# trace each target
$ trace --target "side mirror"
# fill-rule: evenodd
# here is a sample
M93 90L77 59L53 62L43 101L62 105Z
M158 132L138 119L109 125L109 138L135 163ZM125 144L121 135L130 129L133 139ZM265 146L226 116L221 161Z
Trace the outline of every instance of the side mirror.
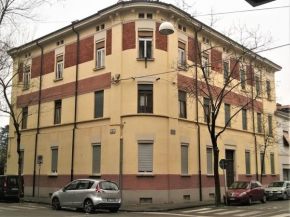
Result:
M65 192L66 191L65 187L61 189L63 190L61 191Z

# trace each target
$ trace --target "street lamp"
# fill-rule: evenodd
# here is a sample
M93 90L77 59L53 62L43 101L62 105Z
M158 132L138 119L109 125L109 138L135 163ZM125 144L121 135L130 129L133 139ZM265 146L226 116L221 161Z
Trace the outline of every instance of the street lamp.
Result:
M170 22L166 21L167 22L163 22L159 27L159 33L165 35L169 35L174 33L174 28L172 24Z

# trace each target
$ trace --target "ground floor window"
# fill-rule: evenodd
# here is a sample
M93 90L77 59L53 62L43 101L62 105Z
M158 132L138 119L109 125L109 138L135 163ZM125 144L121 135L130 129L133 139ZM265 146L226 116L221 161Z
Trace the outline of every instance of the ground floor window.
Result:
M283 169L283 180L286 181L290 181L290 169Z
M138 172L141 173L145 173L147 172L152 173L153 171L153 143L149 143L150 142L146 143L138 143Z

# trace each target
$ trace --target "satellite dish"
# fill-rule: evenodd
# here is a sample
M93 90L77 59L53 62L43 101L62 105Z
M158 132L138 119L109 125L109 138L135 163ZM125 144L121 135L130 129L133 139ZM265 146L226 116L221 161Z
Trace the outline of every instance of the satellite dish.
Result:
M174 33L174 29L173 25L169 22L165 21L167 22L163 22L159 27L159 33L165 35L169 35Z

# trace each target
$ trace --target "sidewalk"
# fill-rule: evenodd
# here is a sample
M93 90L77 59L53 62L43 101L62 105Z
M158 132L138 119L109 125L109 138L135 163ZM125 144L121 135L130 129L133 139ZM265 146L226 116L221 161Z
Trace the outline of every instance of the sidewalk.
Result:
M130 205L122 205L120 209L120 211L134 212L158 212L174 210L180 209L191 208L197 207L214 205L214 201L193 201L195 202L191 202L176 204L146 204L140 205L142 204ZM27 202L36 203L46 204L50 204L51 200L50 198L44 197L46 198L38 197L25 197L25 201Z

